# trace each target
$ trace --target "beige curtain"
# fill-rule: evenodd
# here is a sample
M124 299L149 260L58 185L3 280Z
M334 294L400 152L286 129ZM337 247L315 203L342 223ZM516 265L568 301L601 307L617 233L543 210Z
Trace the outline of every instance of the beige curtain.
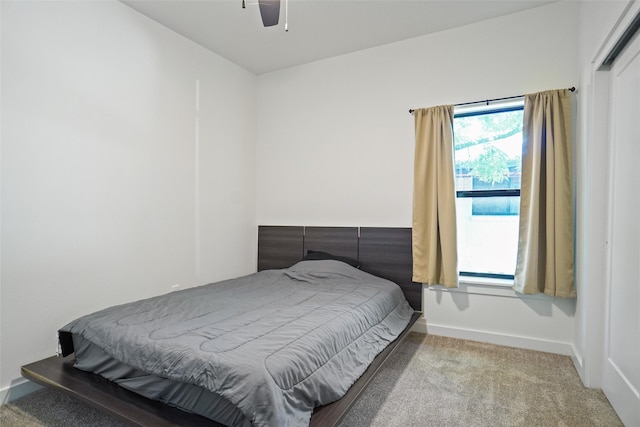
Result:
M416 143L415 148L414 173L413 240L413 281L430 285L440 284L449 287L458 287L457 246L454 171L453 122L453 105L414 110Z
M575 297L574 276L574 235L572 181L571 124L571 101L568 90L553 90L525 96L523 134L522 172L518 253L514 284L514 289L520 293L531 294L542 292L552 296Z

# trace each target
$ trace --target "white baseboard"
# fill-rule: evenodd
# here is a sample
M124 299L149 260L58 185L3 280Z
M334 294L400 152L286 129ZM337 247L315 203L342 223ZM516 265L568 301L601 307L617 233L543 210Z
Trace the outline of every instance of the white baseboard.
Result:
M608 358L605 363L604 381L603 388L612 406L625 426L640 426L640 392L633 384L631 380L616 364L611 358Z
M423 314L416 322L412 328L412 332L416 332L420 333L427 334L426 320Z
M576 348L573 344L571 347L572 352L571 357L575 368L583 384L587 386L588 382L586 376L585 367L583 363L583 359L581 356L580 352L578 352Z
M0 404L5 404L39 390L43 388L43 387L31 381L24 379L17 379L12 381L11 385L0 390Z
M476 330L459 328L441 325L428 324L424 318L419 318L412 331L435 335L481 342L512 347L565 355L575 357L574 351L571 343L567 343L541 339Z

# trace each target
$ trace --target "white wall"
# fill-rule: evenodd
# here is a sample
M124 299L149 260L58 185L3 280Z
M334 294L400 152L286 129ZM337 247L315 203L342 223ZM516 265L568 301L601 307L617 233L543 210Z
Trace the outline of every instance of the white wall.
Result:
M20 382L19 366L55 354L57 329L77 316L111 305L168 292L176 284L188 287L255 271L255 76L146 18L119 2L2 2L2 181L0 392Z
M524 12L264 75L258 76L258 170L257 220L266 224L411 226L413 153L414 141L413 119L407 109L501 97L578 85L578 2L560 2ZM428 291L424 293L424 309L429 331L566 353L570 353L573 339L575 300L556 300L546 297L518 298L511 292L506 296L487 295L472 288L465 295Z
M577 368L586 386L602 388L605 344L606 307L608 294L607 261L607 219L609 212L609 195L611 191L609 180L609 114L609 75L605 72L599 72L600 63L625 26L633 13L626 11L639 9L636 1L619 0L582 2L580 10L580 57L581 77L579 103L583 106L578 117L579 144L578 148L581 167L578 173L578 206L583 213L579 218L577 238L581 251L577 254L578 300L576 311L576 330L574 343Z

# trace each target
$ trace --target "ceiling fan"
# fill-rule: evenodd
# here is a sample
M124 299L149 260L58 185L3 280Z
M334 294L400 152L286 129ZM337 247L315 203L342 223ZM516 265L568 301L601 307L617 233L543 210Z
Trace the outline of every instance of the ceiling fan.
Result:
M280 0L258 0L259 9L264 27L268 27L277 25L279 21L280 9ZM245 0L242 0L242 7L245 8L246 7ZM287 30L287 24L285 21L285 30Z

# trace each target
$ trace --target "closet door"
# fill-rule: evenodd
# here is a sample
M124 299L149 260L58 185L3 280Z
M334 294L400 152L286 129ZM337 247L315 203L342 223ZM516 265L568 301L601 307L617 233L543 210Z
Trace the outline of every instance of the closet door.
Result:
M640 32L635 37L617 58L610 71L611 81L611 113L610 202L608 244L608 281L607 320L605 324L606 343L605 347L603 389L609 400L624 423L629 426L640 426L640 194Z

